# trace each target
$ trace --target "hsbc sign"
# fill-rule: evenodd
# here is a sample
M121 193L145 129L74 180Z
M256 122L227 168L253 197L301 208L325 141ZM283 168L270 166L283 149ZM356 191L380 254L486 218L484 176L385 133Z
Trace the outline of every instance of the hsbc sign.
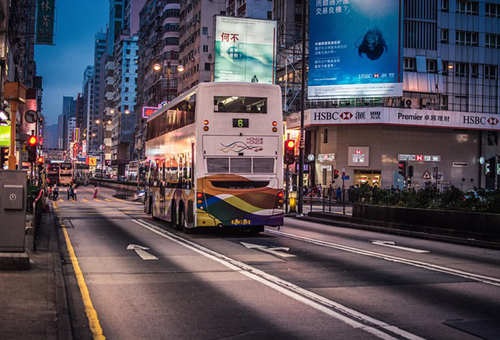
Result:
M481 130L500 131L500 116L493 114L472 113L468 112L427 110L386 107L378 107L374 108L326 108L305 110L304 119L305 126L340 125L370 124L383 125L391 125L459 129L470 129ZM287 127L292 129L299 127L300 117L300 112L290 114L287 118Z
M428 155L408 154L398 154L398 161L403 161L424 162L441 162L441 156L439 155Z

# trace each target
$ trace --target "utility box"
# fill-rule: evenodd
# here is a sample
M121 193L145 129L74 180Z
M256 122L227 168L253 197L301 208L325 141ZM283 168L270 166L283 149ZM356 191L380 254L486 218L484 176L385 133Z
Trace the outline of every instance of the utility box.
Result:
M24 171L10 170L0 170L0 252L25 252L26 209L27 203L27 173Z

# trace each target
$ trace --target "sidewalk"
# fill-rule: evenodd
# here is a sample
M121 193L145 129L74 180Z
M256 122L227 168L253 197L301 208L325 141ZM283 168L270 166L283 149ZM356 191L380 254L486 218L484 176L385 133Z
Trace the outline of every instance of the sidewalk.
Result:
M42 219L36 252L30 252L30 269L25 271L0 271L0 339L72 339L67 303L66 292L63 278L56 224L52 213L44 213Z

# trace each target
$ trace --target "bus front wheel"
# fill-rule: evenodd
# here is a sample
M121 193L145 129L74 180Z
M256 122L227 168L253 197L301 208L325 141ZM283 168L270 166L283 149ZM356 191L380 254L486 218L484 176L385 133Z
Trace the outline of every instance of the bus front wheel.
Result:
M158 218L154 216L154 213L153 202L154 201L150 200L149 208L150 212L151 215L153 220L155 221L159 220Z

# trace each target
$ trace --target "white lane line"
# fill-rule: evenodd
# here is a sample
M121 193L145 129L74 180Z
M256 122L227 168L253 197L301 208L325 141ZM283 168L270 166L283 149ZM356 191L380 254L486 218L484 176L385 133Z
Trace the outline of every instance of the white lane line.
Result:
M343 322L354 328L363 330L385 340L393 340L402 338L412 340L422 340L423 338L376 319L364 314L291 283L269 274L258 269L192 242L160 228L143 220L131 220L139 225L157 234L221 264L232 270L237 271L244 275L265 285L279 292Z
M381 259L413 266L425 269L439 272L464 278L495 286L500 286L500 279L481 275L454 269L429 263L378 253L352 247L342 245L319 240L286 233L266 228L266 232L271 234L310 243L325 247L332 248L357 254Z
M372 241L372 244L386 247L398 249L411 252L420 253L429 253L429 251L412 248L399 246L396 246L395 242L391 241L374 240L376 241Z

